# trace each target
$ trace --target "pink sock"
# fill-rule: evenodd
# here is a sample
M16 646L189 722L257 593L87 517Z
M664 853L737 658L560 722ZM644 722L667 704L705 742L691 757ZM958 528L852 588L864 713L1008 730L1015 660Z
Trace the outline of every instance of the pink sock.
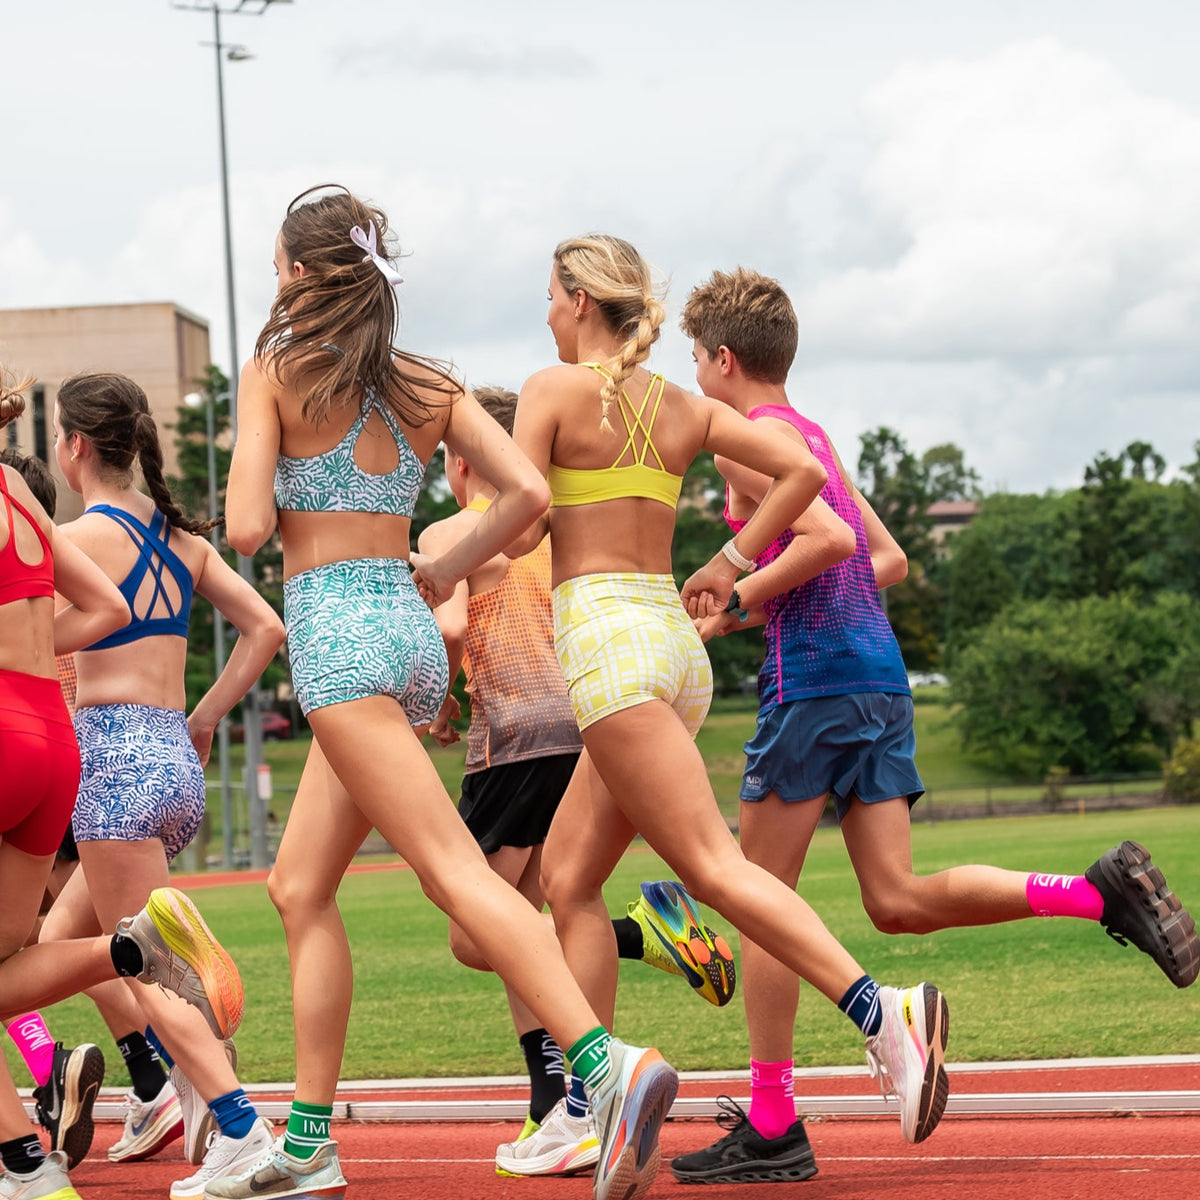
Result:
M52 1072L55 1044L40 1013L35 1012L17 1018L7 1026L7 1032L19 1050L38 1087L44 1086L49 1080Z
M764 1138L772 1139L782 1136L796 1120L794 1103L793 1060L774 1062L759 1062L751 1059L751 1106L747 1117L755 1130Z
M1097 889L1085 877L1047 874L1033 874L1028 877L1026 885L1026 897L1033 915L1046 917L1057 916L1069 916L1089 920L1100 921L1103 911L1103 899Z

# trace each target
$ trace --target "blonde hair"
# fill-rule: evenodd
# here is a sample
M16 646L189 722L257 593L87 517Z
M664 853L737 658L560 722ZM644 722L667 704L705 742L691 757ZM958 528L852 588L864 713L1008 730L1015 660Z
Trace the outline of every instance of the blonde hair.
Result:
M733 352L747 377L775 384L784 383L794 359L798 342L798 320L794 309L783 287L774 279L740 266L732 272L714 271L710 279L692 290L684 306L680 324L685 335L700 342L710 356L715 356L722 344Z
M650 268L635 247L623 240L609 235L592 234L559 242L554 253L555 268L560 284L569 294L582 290L592 299L610 331L625 340L620 349L607 365L609 373L601 388L602 414L601 429L613 432L608 416L610 406L635 367L647 359L665 318L665 309L655 294Z
M5 364L0 364L0 424L5 424L21 416L25 409L25 398L21 393L36 381L30 375L16 380Z

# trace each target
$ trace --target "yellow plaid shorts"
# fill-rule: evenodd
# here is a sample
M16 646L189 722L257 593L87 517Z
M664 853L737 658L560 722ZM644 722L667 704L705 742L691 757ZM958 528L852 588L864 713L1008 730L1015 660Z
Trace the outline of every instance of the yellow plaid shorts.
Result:
M580 730L613 713L657 698L669 703L693 737L708 712L712 694L712 670L705 648L681 602L672 576L629 573L583 575L561 583L553 591L555 646Z

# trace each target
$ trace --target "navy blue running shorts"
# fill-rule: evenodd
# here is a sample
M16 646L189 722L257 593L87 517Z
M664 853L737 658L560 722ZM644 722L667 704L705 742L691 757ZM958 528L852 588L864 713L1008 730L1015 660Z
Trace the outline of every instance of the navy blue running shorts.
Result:
M852 795L867 804L906 796L911 807L925 792L916 768L912 698L907 694L857 693L804 699L777 705L760 713L755 733L745 745L746 764L740 796L743 801L759 801L773 791L785 802L806 801L832 792L839 822L846 814Z

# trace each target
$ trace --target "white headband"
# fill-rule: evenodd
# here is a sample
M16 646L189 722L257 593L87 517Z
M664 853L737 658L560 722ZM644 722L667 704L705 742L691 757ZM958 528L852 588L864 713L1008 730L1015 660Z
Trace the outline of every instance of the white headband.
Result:
M373 263L392 287L402 284L404 280L387 259L378 253L376 228L373 222L369 222L369 235L356 225L350 229L350 236L353 243L366 252L362 261Z

